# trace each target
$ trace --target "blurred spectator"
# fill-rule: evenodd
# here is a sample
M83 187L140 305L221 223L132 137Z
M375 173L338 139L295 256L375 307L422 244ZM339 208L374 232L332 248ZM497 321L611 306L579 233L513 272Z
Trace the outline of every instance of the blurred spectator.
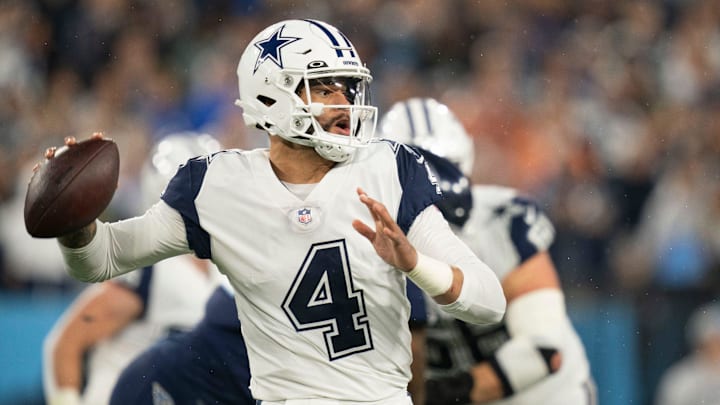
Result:
M21 288L46 290L59 289L67 287L78 287L80 283L74 281L66 274L62 257L57 242L53 239L40 239L31 237L25 229L24 216L24 205L27 182L16 181L16 189L4 203L0 203L0 244L3 248L5 273L1 284L6 288L21 289ZM26 174L29 181L33 163L22 168L20 172Z
M686 326L687 338L693 351L670 367L664 375L659 385L655 405L683 405L716 404L720 398L720 304L714 302L702 306L696 309Z

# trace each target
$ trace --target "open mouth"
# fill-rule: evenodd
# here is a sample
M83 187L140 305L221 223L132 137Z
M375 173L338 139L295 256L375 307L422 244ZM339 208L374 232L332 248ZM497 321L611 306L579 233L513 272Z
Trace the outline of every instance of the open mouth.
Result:
M350 122L349 118L345 117L340 117L334 120L333 120L329 128L329 132L337 134L349 136L350 134Z

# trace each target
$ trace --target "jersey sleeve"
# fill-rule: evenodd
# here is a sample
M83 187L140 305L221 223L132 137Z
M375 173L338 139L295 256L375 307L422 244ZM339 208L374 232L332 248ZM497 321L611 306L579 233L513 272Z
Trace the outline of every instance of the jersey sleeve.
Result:
M499 208L500 212L508 217L508 230L511 241L518 255L520 264L522 263L537 253L548 249L554 240L555 232L553 225L536 202L528 198L518 196L511 199L507 205Z
M454 234L449 225L437 208L433 206L425 209L418 217L407 236L409 241L414 245L417 251L444 262L457 267L464 275L463 284L460 295L456 301L450 304L438 306L444 311L456 318L473 324L491 324L500 321L505 311L506 302L500 282L493 271L473 253L473 251Z
M211 258L210 240L209 234L201 227L195 201L203 184L210 162L209 157L200 157L189 160L179 168L175 176L171 179L162 196L162 200L181 214L186 230L186 235L189 247L193 250L198 257L207 259Z
M416 217L427 207L441 200L442 193L437 180L428 166L423 155L412 147L399 143L395 143L398 176L402 189L402 195L397 217L397 222L401 229L407 234Z
M145 314L149 299L150 287L152 281L153 271L153 266L147 266L138 271L127 273L117 277L109 281L129 290L135 294L141 299L143 310L139 317L142 318Z

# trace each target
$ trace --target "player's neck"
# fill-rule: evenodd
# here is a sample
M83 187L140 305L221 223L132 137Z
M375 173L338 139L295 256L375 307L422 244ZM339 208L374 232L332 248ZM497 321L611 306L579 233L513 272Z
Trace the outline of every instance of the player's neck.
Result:
M284 182L294 184L311 184L320 182L325 175L336 164L321 157L315 152L313 148L296 144L283 140L279 137L271 137L271 145L269 155L271 166L277 177Z

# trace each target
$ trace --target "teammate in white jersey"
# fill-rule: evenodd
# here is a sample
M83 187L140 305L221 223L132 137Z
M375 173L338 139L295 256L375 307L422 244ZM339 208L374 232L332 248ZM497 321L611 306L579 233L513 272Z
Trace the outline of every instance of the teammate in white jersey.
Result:
M44 352L44 389L48 405L107 404L116 379L130 360L157 340L172 332L190 329L201 319L205 303L219 282L220 276L209 261L197 259L189 254L166 259L152 266L85 289L65 312L46 338ZM191 157L219 150L220 144L211 136L192 133L179 133L167 136L155 146L142 172L141 183L143 200L155 202L179 165Z
M535 202L518 194L517 190L489 185L471 185L467 179L473 166L473 142L453 113L445 105L429 98L412 98L395 104L381 120L380 133L392 139L416 146L436 173L444 192L444 199L437 204L460 238L495 271L503 286L508 306L503 322L492 327L467 324L447 317L430 306L426 334L427 362L427 405L436 405L474 403L580 405L595 404L596 396L584 348L566 313L563 293L551 258L547 250L554 239L554 227Z
M287 20L269 26L250 41L238 64L240 101L246 124L266 130L270 137L270 148L248 151L232 150L188 161L170 182L160 201L140 217L111 224L98 222L59 239L70 274L84 281L102 281L170 256L192 252L213 261L232 283L250 366L252 395L264 404L322 404L329 403L410 404L406 391L410 375L409 304L405 294L406 276L422 287L448 314L473 324L497 323L504 315L505 301L497 276L454 234L434 204L442 195L422 158L411 149L390 141L374 141L376 108L368 104L370 75L349 40L335 27L316 20Z

